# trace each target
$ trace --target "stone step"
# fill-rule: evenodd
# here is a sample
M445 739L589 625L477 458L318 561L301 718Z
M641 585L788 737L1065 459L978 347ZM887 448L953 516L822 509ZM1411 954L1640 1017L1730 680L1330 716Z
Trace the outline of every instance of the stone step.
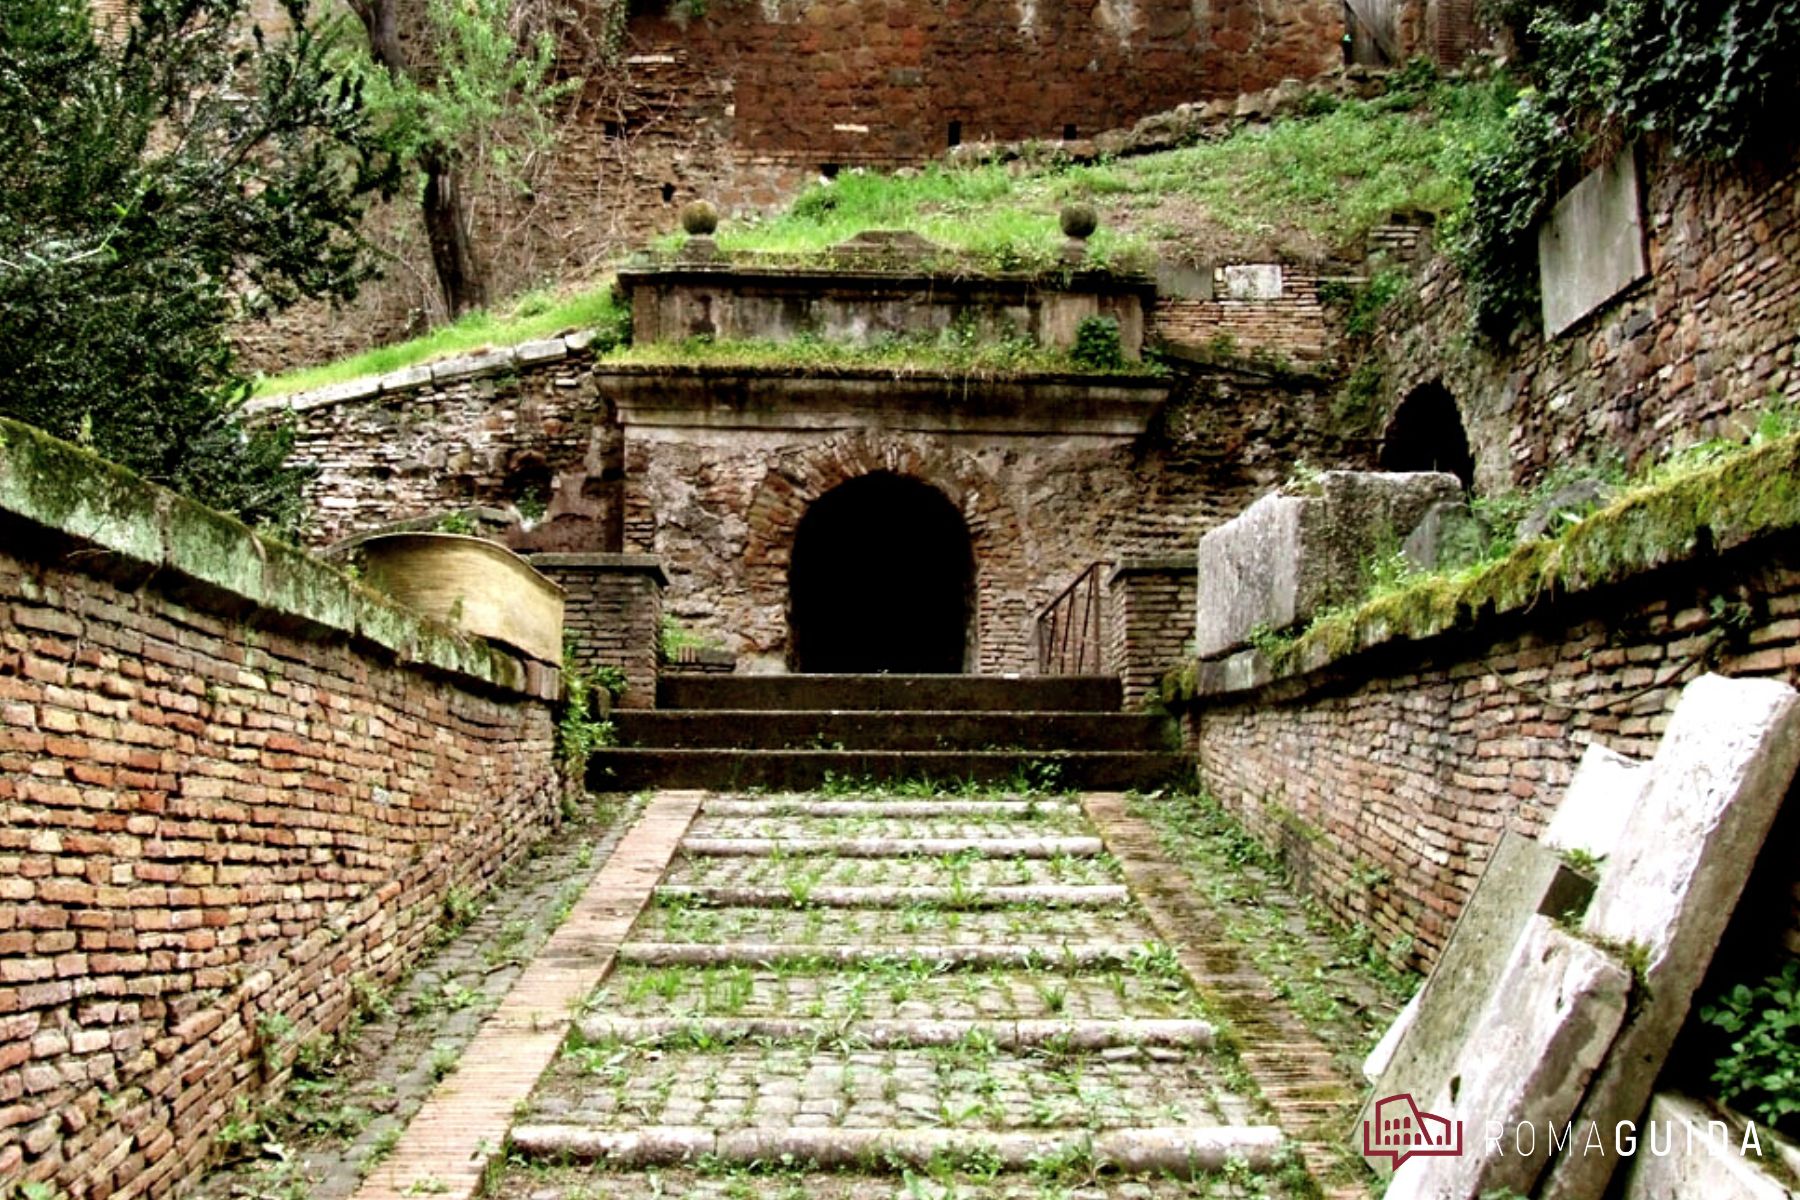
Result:
M885 751L676 749L617 747L598 752L590 759L587 778L589 790L634 792L654 788L735 791L751 788L788 791L814 789L837 782L856 784L923 780L947 785L1002 785L1016 781L1040 787L1096 791L1140 790L1163 786L1192 770L1179 754L1135 751L1018 752L990 751Z
M738 965L756 967L797 965L822 967L892 963L929 965L946 969L1039 968L1050 970L1088 970L1131 966L1145 954L1143 944L1112 943L1075 943L1052 946L917 944L901 948L872 945L822 945L806 943L675 943L634 941L619 948L616 959L621 964L666 967L708 967Z
M937 798L919 800L867 799L833 799L801 795L767 798L709 797L702 802L701 817L724 817L770 818L787 816L818 817L928 818L945 817L1015 820L1081 817L1080 805L1066 800L1025 799L1017 800L969 800Z
M695 857L777 857L822 856L844 858L931 857L976 856L991 858L1028 858L1091 857L1104 853L1104 843L1098 837L1053 837L857 838L754 837L704 838L689 836L681 842L681 853Z
M722 1131L696 1126L651 1126L611 1131L578 1125L520 1124L510 1132L510 1150L528 1161L603 1163L616 1170L674 1166L703 1160L723 1165L761 1165L783 1161L803 1162L824 1170L886 1171L925 1170L948 1161L982 1161L1009 1172L1030 1171L1042 1163L1082 1160L1101 1170L1140 1175L1194 1177L1221 1171L1236 1160L1255 1172L1277 1169L1286 1141L1276 1126L1146 1127L1099 1130L982 1130L978 1129L746 1128Z
M1038 885L965 888L926 886L870 887L809 887L803 892L791 887L767 886L703 886L669 885L658 888L658 898L716 907L895 909L925 907L969 910L1021 906L1052 908L1077 907L1110 907L1124 905L1130 897L1126 888L1119 885Z
M620 710L614 717L621 745L648 748L941 750L951 749L1171 751L1178 736L1170 719L1148 714L1108 712L825 711L747 709Z
M872 1020L849 1023L818 1019L772 1018L656 1018L594 1017L582 1020L577 1027L585 1043L622 1042L641 1047L690 1043L709 1045L749 1041L818 1044L837 1041L846 1049L928 1048L967 1045L1007 1052L1050 1048L1062 1053L1087 1053L1120 1047L1157 1047L1193 1050L1211 1049L1218 1034L1213 1024L1192 1019L1059 1020L1053 1019L966 1019Z
M1180 979L1149 971L1052 972L1033 967L992 966L983 970L949 971L925 963L899 965L891 960L877 963L850 963L809 971L732 964L675 969L645 965L620 964L590 1003L587 1015L656 1018L810 1018L854 1028L858 1022L876 1020L990 1020L1013 1019L1071 1020L1182 1019L1208 1016L1200 997Z
M688 832L689 839L769 839L784 843L804 839L914 840L919 839L1026 839L1081 835L1089 828L1076 816L1063 816L1045 820L914 817L818 816L744 817L702 815Z
M1052 954L1067 944L1113 942L1137 945L1153 941L1155 934L1131 906L1036 908L873 908L769 906L710 907L690 904L676 897L664 897L645 912L633 930L633 939L669 943L716 945L790 943L827 947L875 945L892 954L904 954L914 945L1003 945L1016 948L1033 947Z
M764 886L788 889L798 882L810 887L958 887L966 890L1005 886L1116 885L1122 881L1116 862L1109 856L1041 859L960 857L956 858L793 859L730 857L677 857L665 882L672 884L702 886Z
M934 711L967 712L1118 712L1122 704L1122 687L1115 676L1047 676L1017 677L961 675L714 675L670 673L658 680L657 709Z

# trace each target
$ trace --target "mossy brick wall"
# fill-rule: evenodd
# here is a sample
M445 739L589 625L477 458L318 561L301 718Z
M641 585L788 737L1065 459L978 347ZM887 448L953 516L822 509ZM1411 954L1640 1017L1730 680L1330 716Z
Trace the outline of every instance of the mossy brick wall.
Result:
M1800 166L1791 153L1768 164L1704 164L1675 162L1653 144L1642 153L1649 276L1562 336L1546 344L1539 333L1524 334L1516 347L1495 349L1472 338L1462 280L1443 258L1425 265L1411 299L1382 318L1388 397L1395 406L1417 387L1440 379L1460 405L1477 463L1478 486L1492 491L1535 482L1550 468L1619 455L1634 464L1701 436L1738 434L1772 396L1800 397L1794 333L1800 322Z
M1379 945L1416 967L1432 963L1503 829L1537 835L1557 805L1586 741L1645 759L1653 754L1682 686L1705 668L1733 675L1770 675L1800 684L1800 534L1786 532L1702 565L1680 566L1592 593L1556 600L1547 595L1528 611L1419 644L1397 642L1344 662L1340 669L1213 699L1186 714L1203 784L1268 844L1279 848L1303 888L1344 921L1369 927Z
M0 1179L50 1179L70 1197L170 1196L209 1158L220 1122L279 1083L263 1073L258 1027L279 1016L293 1027L285 1048L336 1030L351 1012L354 981L392 983L427 945L451 887L478 893L553 822L558 806L548 696L555 677L436 628L322 566L19 426L0 426L0 897Z

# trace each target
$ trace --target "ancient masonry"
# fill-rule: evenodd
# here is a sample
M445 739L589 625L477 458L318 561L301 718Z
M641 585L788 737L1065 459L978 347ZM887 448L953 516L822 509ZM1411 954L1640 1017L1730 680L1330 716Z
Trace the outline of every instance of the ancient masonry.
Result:
M1091 153L1097 137L1178 107L1211 102L1228 114L1246 94L1313 81L1345 66L1347 30L1364 28L1340 0L1157 0L1132 4L980 3L889 0L874 8L824 0L708 4L674 0L616 5L588 0L561 28L560 69L585 82L562 115L556 145L534 172L528 204L505 192L482 196L475 211L496 294L504 295L595 268L620 250L673 228L680 206L697 197L713 200L730 212L771 211L813 181L850 169L919 166L958 146L1027 141ZM403 271L345 312L312 305L246 334L245 347L258 365L273 368L328 359L409 333L426 302ZM1356 62L1401 62L1421 54L1455 66L1483 41L1470 0L1362 0L1354 8L1383 31L1354 54ZM375 217L384 241L430 278L416 216L397 208Z

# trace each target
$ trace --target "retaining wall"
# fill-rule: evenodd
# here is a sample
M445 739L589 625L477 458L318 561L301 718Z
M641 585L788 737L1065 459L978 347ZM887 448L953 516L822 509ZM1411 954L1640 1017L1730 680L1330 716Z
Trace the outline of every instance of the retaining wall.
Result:
M551 825L558 810L549 704L559 683L550 666L522 661L423 620L311 558L20 425L0 421L0 877L0 1178L52 1179L70 1197L167 1196L207 1161L221 1120L278 1086L297 1045L335 1031L352 1011L354 987L393 982L430 941L451 888L474 894Z

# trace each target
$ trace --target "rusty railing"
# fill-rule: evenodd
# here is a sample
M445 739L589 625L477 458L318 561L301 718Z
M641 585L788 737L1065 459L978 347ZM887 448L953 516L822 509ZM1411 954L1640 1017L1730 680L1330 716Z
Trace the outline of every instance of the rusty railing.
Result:
M1112 565L1109 561L1098 561L1089 566L1039 614L1036 627L1038 670L1043 675L1101 674L1106 672L1107 635L1105 575Z

